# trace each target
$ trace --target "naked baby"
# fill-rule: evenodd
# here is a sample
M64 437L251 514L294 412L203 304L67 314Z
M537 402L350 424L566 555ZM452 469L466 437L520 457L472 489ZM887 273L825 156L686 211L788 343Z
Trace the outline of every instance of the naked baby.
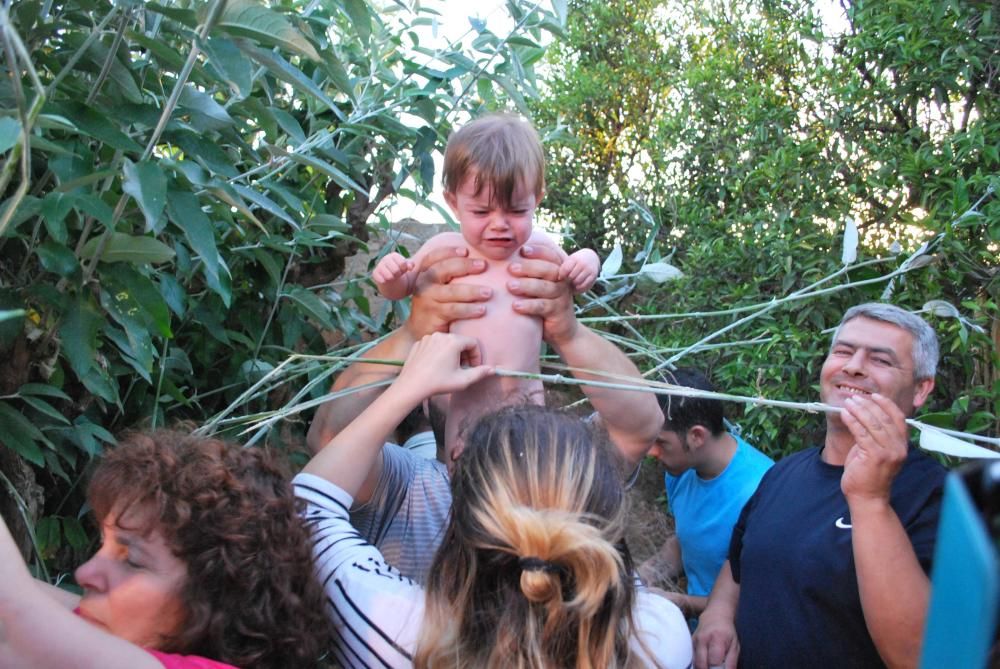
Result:
M429 240L408 260L398 253L389 253L378 262L372 276L381 294L389 299L400 299L412 293L422 258L440 247L466 247L470 257L483 259L487 265L486 272L454 280L491 287L493 293L483 318L453 322L451 331L478 339L485 364L518 371L538 372L542 330L540 319L515 313L511 306L514 299L505 286L512 279L507 266L519 257L518 251L525 245L553 248L562 260L558 279L572 282L575 292L582 292L593 286L601 265L597 253L586 248L567 256L546 234L532 230L533 213L544 193L544 155L538 134L529 123L513 115L495 114L475 120L450 136L445 153L443 179L445 200L459 221L461 232L440 233ZM492 376L451 397L445 431L445 452L450 462L461 452L460 432L483 413L511 403L524 402L544 403L541 381Z

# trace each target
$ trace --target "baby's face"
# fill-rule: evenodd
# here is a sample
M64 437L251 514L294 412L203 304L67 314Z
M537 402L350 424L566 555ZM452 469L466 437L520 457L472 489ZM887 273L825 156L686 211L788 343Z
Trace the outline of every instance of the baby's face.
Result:
M469 175L455 193L445 192L445 199L460 222L462 234L467 243L488 259L501 260L508 258L526 243L531 234L533 214L538 203L535 193L523 183L518 185L513 194L509 208L503 208L492 200L492 187L483 187L479 194L475 194L475 175Z

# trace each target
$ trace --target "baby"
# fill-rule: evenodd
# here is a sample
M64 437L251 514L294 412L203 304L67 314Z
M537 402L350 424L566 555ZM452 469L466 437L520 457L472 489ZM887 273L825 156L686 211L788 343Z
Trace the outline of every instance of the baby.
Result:
M470 257L486 260L487 270L481 274L458 278L453 281L488 286L494 290L483 318L453 322L450 330L479 340L484 363L506 369L538 373L542 330L540 318L518 314L511 307L514 298L505 287L511 276L506 269L524 245L552 247L562 259L558 279L571 281L576 292L584 292L595 283L601 264L594 250L584 249L567 256L547 235L532 230L533 213L544 193L544 154L538 134L530 124L513 115L495 114L475 120L450 136L444 156L444 198L460 223L461 232L440 233L429 240L409 259L393 252L380 259L372 275L381 295L396 301L412 293L422 258L436 248L466 246ZM520 400L544 404L541 381L492 376L451 397L445 431L445 452L452 461L460 451L459 432L483 413Z

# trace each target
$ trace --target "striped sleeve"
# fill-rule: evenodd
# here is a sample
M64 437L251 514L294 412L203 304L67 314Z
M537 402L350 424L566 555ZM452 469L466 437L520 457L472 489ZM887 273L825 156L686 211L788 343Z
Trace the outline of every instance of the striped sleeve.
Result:
M412 667L412 655L418 640L423 617L424 596L422 589L385 562L379 551L364 540L350 524L348 514L353 499L341 489L322 478L308 474L300 474L293 480L296 495L306 502L304 517L312 533L315 568L325 591L329 616L335 627L336 635L333 652L337 661L347 669L374 667Z

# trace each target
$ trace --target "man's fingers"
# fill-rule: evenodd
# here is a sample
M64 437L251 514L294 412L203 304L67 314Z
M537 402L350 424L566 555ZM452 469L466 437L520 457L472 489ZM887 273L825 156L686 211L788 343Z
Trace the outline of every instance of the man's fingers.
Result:
M454 247L444 247L436 248L423 256L420 266L420 270L422 271L440 262L458 257L466 257L469 249L459 246Z
M552 311L552 302L544 299L523 299L521 300L515 300L512 304L513 310L518 313L523 315L545 317L549 315Z
M555 248L546 245L532 244L525 244L520 251L520 255L524 258L535 259L557 264L561 264L562 261L558 252Z
M725 660L725 665L726 669L737 669L740 648L738 640L734 638L733 642L729 646Z
M560 280L560 265L557 260L537 259L515 259L508 267L509 273L516 277L525 277L545 280L554 282Z
M449 257L431 265L422 262L419 277L420 285L433 284L446 284L458 277L481 273L486 270L486 262L480 259L472 259L464 257Z
M707 644L701 639L696 636L694 640L694 665L696 669L707 669L708 665L708 659Z
M558 297L566 291L566 287L557 282L541 279L524 277L512 280L507 282L507 288L513 295L531 298L553 299Z
M453 302L468 303L482 302L489 299L492 295L492 291L489 287L463 283L442 285L434 284L427 286L421 293L421 297L441 303L449 303Z

